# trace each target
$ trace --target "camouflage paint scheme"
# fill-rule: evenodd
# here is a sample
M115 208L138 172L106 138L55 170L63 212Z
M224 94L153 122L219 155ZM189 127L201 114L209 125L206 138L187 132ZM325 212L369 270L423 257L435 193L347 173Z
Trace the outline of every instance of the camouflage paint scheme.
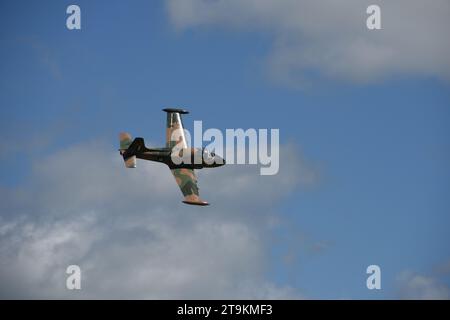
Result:
M181 118L181 114L186 114L189 112L181 109L167 108L162 110L167 112L166 137L166 148L154 148L150 149L146 147L143 138L138 137L133 140L129 133L119 133L120 147L119 152L123 157L126 168L136 168L136 158L152 161L160 162L168 165L184 197L184 203L194 205L208 205L208 203L200 198L196 175L193 169L212 168L224 165L225 161L220 157L203 149L188 148L183 126ZM175 164L172 160L172 151L174 151L175 146L180 154L190 154L192 162L190 163ZM198 164L193 161L195 155L200 156L201 161ZM203 156L210 161L205 162Z
M198 204L207 205L208 203L200 199L199 194L199 189L197 185L197 179L195 173L193 169L179 168L181 169L171 169L171 171L184 197L185 197L183 202L189 204Z
M186 149L187 147L186 139L184 133L184 129L182 124L180 112L167 112L166 131L166 147L171 149L177 145L183 147L181 148ZM171 140L177 135L179 135L179 140Z
M119 135L120 143L120 148L119 150L121 154L122 156L124 152L130 146L132 142L132 138L130 134L126 133L120 133ZM125 166L128 168L136 168L136 156L132 156L124 160L125 162Z

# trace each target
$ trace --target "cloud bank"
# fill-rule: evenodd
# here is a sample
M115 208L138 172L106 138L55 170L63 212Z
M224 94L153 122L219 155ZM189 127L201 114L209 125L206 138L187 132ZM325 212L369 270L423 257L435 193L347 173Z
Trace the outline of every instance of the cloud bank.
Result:
M300 174L309 172L302 158L288 147L282 147L283 160L279 175L261 177L256 166L227 166L215 170L198 172L202 196L211 202L213 206L202 208L185 206L181 202L181 195L169 170L163 165L139 161L137 169L125 169L122 160L112 147L100 142L91 142L71 147L34 161L31 175L26 183L16 188L2 187L5 198L0 205L0 298L134 298L141 299L204 298L297 298L301 296L297 290L288 286L278 286L270 280L268 267L270 230L279 219L273 207L294 188L309 183L310 179L302 181ZM78 264L82 271L81 291L70 291L65 288L67 265Z
M254 32L270 38L272 43L271 49L266 58L266 66L271 78L277 82L290 86L302 86L314 79L324 79L342 80L359 83L373 82L386 78L400 76L407 77L412 76L435 77L448 80L450 75L450 43L447 32L450 28L450 2L446 0L425 1L421 0L373 1L349 0L343 1L325 0L321 1L305 0L167 0L167 10L170 21L179 30L216 27L241 32ZM368 30L366 26L367 7L375 3L381 7L381 20L382 30Z
M434 300L443 300L450 299L450 290L448 286L434 277L419 274L408 271L406 271L397 276L397 282L399 294L399 298L404 299Z

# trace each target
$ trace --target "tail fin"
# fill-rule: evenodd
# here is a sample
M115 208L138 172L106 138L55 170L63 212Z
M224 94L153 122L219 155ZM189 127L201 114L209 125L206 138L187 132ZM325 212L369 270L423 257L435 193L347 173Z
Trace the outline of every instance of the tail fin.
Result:
M124 159L125 165L128 168L136 168L136 156L134 155L128 155L127 152L126 152L132 143L132 138L130 134L128 133L123 132L119 134L120 145L120 149L119 150Z

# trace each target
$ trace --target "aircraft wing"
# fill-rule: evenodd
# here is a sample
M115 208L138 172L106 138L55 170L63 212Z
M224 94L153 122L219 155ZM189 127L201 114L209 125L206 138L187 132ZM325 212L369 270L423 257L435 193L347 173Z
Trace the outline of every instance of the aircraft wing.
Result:
M199 198L199 189L197 185L197 179L195 173L193 169L182 168L180 169L170 169L184 197L184 203L194 205L203 205L201 206L208 205L208 203Z
M187 148L187 143L182 122L181 115L186 113L187 115L188 111L182 109L168 108L162 110L167 112L166 131L166 147L171 149L177 145L181 148Z

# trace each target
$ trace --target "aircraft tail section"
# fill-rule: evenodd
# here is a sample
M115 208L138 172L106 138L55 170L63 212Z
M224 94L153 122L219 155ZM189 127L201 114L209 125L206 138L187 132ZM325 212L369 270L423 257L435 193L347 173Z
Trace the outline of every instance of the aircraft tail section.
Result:
M121 155L123 156L124 162L126 167L129 168L136 168L136 157L135 153L131 153L130 151L132 151L129 146L132 146L133 142L132 138L130 134L125 132L123 132L119 134L120 146L119 150Z

